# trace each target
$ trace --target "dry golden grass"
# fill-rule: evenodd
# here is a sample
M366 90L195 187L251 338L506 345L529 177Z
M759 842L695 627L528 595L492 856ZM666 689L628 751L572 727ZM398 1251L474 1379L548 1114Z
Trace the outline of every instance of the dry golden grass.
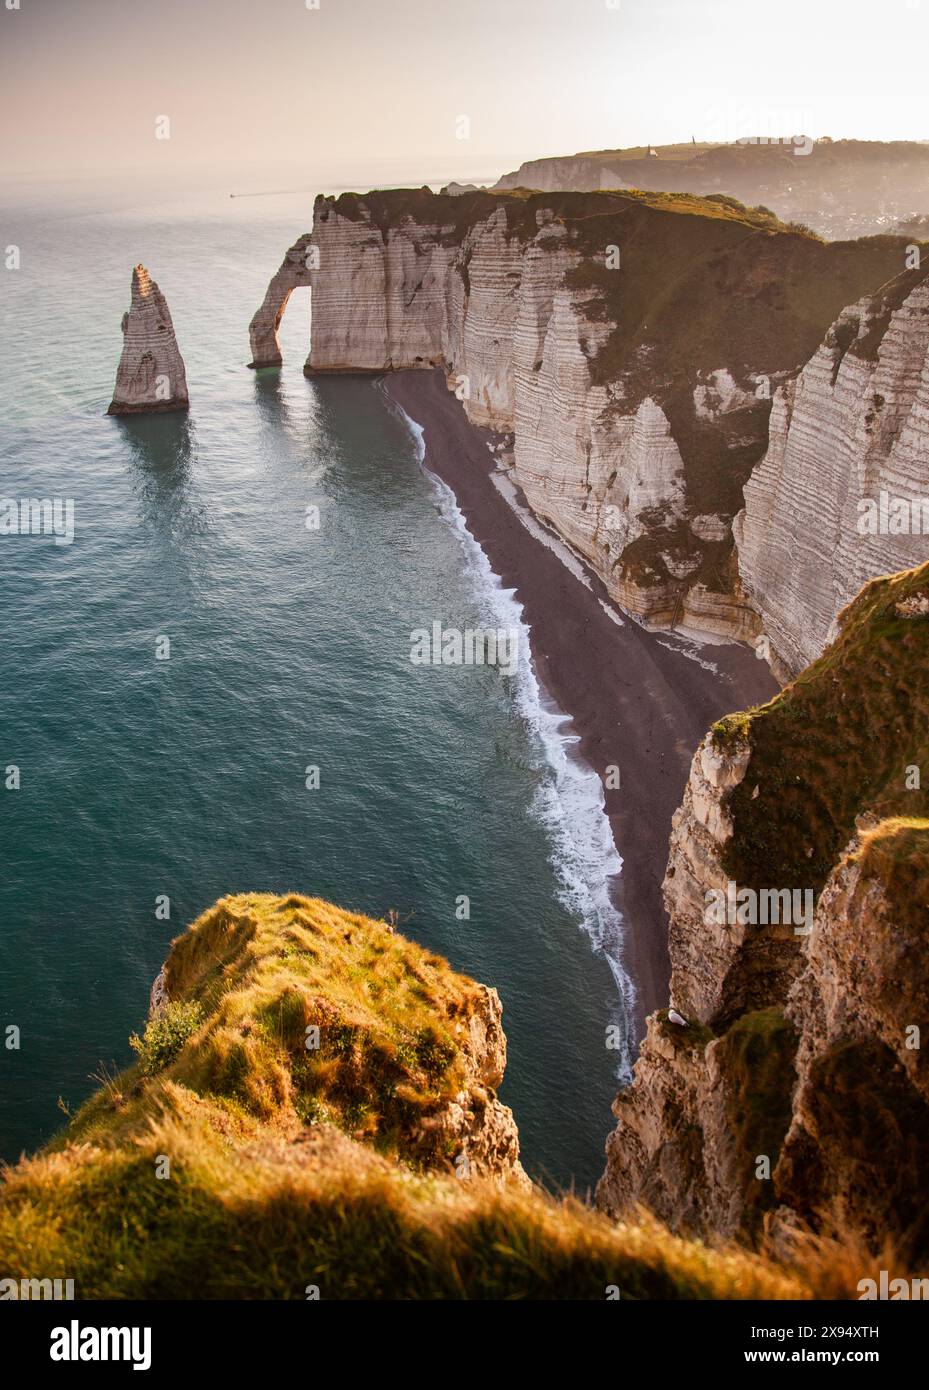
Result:
M10 1278L72 1278L79 1298L304 1298L312 1285L327 1299L604 1299L608 1297L687 1299L793 1298L853 1288L860 1274L852 1252L840 1265L805 1247L794 1271L763 1257L675 1237L644 1212L616 1225L569 1197L560 1200L514 1181L466 1180L404 1160L403 1127L390 1128L391 1097L372 1095L373 1125L360 1125L348 1102L343 1068L348 1058L350 1084L373 1086L400 1066L416 1113L438 1096L462 1064L455 1041L483 988L381 924L309 898L242 895L219 902L173 945L166 976L174 1003L201 1007L187 1041L160 1039L175 1059L156 1051L149 1076L136 1065L101 1089L50 1149L5 1171L0 1188L0 1269ZM304 1077L293 1045L322 1004L349 1041ZM307 1119L300 1106L309 1094L324 1096L332 1123ZM435 1048L446 1043L454 1055L435 1060Z
M229 1143L189 1097L177 1100L175 1112L154 1122L146 1135L121 1148L74 1146L24 1162L8 1173L0 1193L0 1265L9 1277L71 1277L82 1298L305 1298L307 1284L316 1284L323 1298L535 1298L604 1299L613 1287L625 1298L776 1298L808 1296L808 1290L777 1268L739 1251L718 1251L673 1237L648 1217L616 1226L571 1199L559 1201L518 1186L412 1174L384 1161L352 1141L320 1145L320 1153L297 1141L254 1146ZM157 1178L157 1164L170 1159L170 1177Z
M321 900L298 896L240 895L219 901L174 942L165 969L171 1008L139 1041L141 1064L115 1081L122 1102L115 1108L108 1090L97 1095L75 1117L68 1134L83 1140L124 1140L144 1127L147 1117L161 1106L164 1087L176 1082L221 1107L238 1133L250 1134L258 1123L285 1132L302 1123L325 1120L368 1139L382 1152L423 1164L452 1159L452 1153L433 1152L424 1120L470 1086L466 1053L471 1015L483 998L482 987L452 971L445 960L396 935L388 924L340 910ZM194 1009L201 1020L188 1038L180 1013ZM147 1075L148 1056L171 1057L173 1037L176 1057ZM319 1029L318 1046L307 1046L309 1028Z

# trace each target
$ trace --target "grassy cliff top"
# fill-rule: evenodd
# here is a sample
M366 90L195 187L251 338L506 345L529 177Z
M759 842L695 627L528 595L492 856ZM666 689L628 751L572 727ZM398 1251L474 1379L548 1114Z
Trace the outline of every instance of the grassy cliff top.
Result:
M913 940L923 940L929 943L929 818L918 816L890 816L861 834L856 857L864 877L879 879L885 894L896 910L896 920L902 932Z
M200 1097L222 1131L249 1139L267 1127L284 1134L300 1124L323 1121L419 1168L452 1161L455 1153L443 1151L441 1131L431 1137L429 1122L457 1098L498 1085L502 1071L478 1081L472 1026L486 1024L488 990L452 970L446 961L396 934L388 924L343 911L314 898L257 894L222 899L173 942L164 971L168 1003L134 1042L140 1061L89 1101L74 1118L63 1141L124 1142L144 1131L150 1118L178 1088Z
M405 218L457 230L460 234L501 207L506 211L510 234L529 238L537 232L536 212L549 209L568 225L594 217L623 212L625 205L634 204L666 212L704 216L716 220L735 221L758 228L784 228L774 213L765 208L748 208L738 200L721 193L703 197L694 194L626 189L579 192L565 191L541 192L528 189L496 190L482 189L456 194L437 194L426 186L413 189L377 189L365 193L347 192L335 197L322 197L317 200L317 212L328 206L347 220L360 221L367 215L380 230L399 225Z
M154 1120L136 1142L113 1147L78 1146L26 1160L7 1172L0 1188L0 1260L6 1278L74 1278L77 1298L241 1298L304 1299L313 1284L323 1299L605 1299L611 1285L625 1298L783 1298L812 1296L809 1285L778 1268L737 1250L718 1251L677 1238L646 1217L616 1226L570 1198L559 1201L516 1186L405 1173L325 1125L312 1127L303 1138L235 1144L202 1120L190 1096L177 1095L169 1115Z
M855 831L857 817L866 814L894 823L867 851L874 856L881 846L925 854L927 834L923 821L929 814L929 616L905 616L929 599L929 564L871 581L841 615L838 637L822 656L765 706L721 720L713 729L713 740L719 748L747 739L753 748L746 776L730 797L729 808L736 828L723 857L728 874L741 885L812 887L817 893ZM926 899L913 905L926 917Z
M895 198L918 206L929 170L929 144L916 141L865 141L848 139L826 140L817 139L798 156L791 141L799 132L784 132L782 143L753 141L754 131L743 131L744 142L683 144L654 147L652 156L647 147L582 152L566 160L587 159L598 171L611 170L619 181L645 187L665 186L672 177L676 185L700 192L721 186L742 197L779 196L804 192L819 193L826 207L837 196L851 210L869 207L873 215L875 182Z
M740 164L744 165L757 164L785 155L795 159L789 140L795 133L785 134L785 143L750 143L753 132L745 130L745 143L716 141L652 146L658 161L670 160L678 163L682 158L698 165ZM829 166L870 165L906 158L929 169L929 145L920 141L866 141L854 139L815 140L810 154L804 157ZM585 151L565 158L594 159L608 165L617 167L646 158L649 146L638 146L612 149Z
M485 1027L487 991L381 923L309 898L242 895L219 901L173 944L166 971L168 1000L137 1042L139 1062L103 1087L45 1152L4 1171L0 1185L0 1268L8 1278L71 1278L78 1298L305 1298L310 1285L324 1298L605 1298L611 1285L626 1298L769 1298L810 1296L810 1284L750 1255L677 1239L647 1217L616 1226L572 1199L556 1200L523 1182L453 1176L447 1164L408 1163L409 1122L444 1101L453 1086L473 1085L474 1060L482 1050L469 1025ZM312 1056L305 1051L306 1020L323 1018L322 1045Z

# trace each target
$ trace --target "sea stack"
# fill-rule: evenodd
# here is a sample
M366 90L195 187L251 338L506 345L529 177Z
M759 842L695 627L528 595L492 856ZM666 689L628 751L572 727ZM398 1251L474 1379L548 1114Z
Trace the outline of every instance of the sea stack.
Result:
M144 266L137 264L132 275L130 308L122 319L123 349L117 372L114 396L107 413L116 415L185 410L189 405L185 368L177 343L170 313L164 297Z

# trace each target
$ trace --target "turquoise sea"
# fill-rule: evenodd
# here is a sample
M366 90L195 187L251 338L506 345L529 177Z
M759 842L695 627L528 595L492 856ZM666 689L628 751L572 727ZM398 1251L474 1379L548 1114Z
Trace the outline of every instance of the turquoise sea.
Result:
M20 1028L20 1050L0 1049L0 1156L8 1160L46 1140L99 1080L132 1059L127 1036L144 1021L150 987L173 936L220 895L240 890L303 891L376 916L397 910L405 932L501 992L510 1056L502 1097L516 1111L527 1168L553 1185L585 1188L598 1178L619 1061L604 1039L621 1006L614 972L592 941L602 927L605 875L618 866L588 778L566 758L555 718L525 667L511 679L490 668L411 665L410 631L436 621L467 628L513 610L461 525L452 497L421 468L417 437L372 378L304 379L309 297L295 294L283 324L283 371L249 372L247 325L284 250L311 221L312 193L230 200L226 188L187 194L99 193L71 184L57 198L20 187L4 209L5 242L20 246L21 268L0 272L2 331L0 496L74 499L74 544L34 536L0 536L0 768L19 767L20 789L0 788L0 1029ZM144 262L166 295L188 371L190 416L107 419L133 265ZM159 896L170 897L170 921L155 916ZM320 767L319 790L304 785L309 765ZM460 895L470 898L470 921L455 917ZM319 507L319 530L306 529L307 506ZM156 660L158 638L168 636L170 659Z

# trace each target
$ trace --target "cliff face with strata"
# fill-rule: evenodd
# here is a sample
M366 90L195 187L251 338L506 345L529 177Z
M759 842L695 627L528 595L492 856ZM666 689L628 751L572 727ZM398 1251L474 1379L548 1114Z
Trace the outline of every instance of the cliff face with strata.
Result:
M800 375L777 390L771 414L768 450L744 487L745 505L734 526L742 582L759 614L774 655L786 674L794 674L822 653L836 615L871 577L921 563L929 557L929 285L925 270L900 276L877 295L853 304L842 313ZM927 502L925 519L919 515L919 500Z
M664 1011L651 1017L631 1088L616 1100L617 1128L608 1141L606 1170L598 1189L598 1205L615 1217L644 1201L677 1230L772 1241L784 1249L796 1228L859 1236L876 1251L889 1238L901 1260L924 1260L929 1252L929 1226L920 1194L929 1154L929 1089L921 1044L929 1019L926 953L929 931L929 803L921 785L929 763L926 725L929 660L929 565L871 583L842 617L836 641L816 664L768 705L717 724L697 752L683 805L675 818L664 891L671 922L672 1002L687 1023L675 1026ZM767 922L760 905L770 891L809 892L814 911ZM727 891L741 908L719 920L713 908Z
M526 188L544 191L570 190L575 191L596 191L602 189L618 189L632 186L620 174L614 164L596 153L588 155L545 157L524 161L517 170L503 175L494 185L495 189L504 190Z
M313 232L289 251L252 325L253 366L279 362L274 330L292 287L305 281L304 252L315 247L317 263L310 271L313 330L307 373L441 367L473 423L512 436L511 475L535 512L589 563L621 606L661 626L673 621L745 637L757 631L757 617L742 591L734 563L731 523L742 502L741 486L765 451L772 392L805 362L842 306L900 269L903 246L890 238L834 247L784 228L770 213L745 208L732 200L628 193L543 195L470 193L439 197L425 189L317 199Z
M113 399L107 412L113 415L185 410L189 404L185 368L177 343L170 313L164 297L144 266L138 264L133 271L131 286L131 306L122 319L123 347L118 367Z

